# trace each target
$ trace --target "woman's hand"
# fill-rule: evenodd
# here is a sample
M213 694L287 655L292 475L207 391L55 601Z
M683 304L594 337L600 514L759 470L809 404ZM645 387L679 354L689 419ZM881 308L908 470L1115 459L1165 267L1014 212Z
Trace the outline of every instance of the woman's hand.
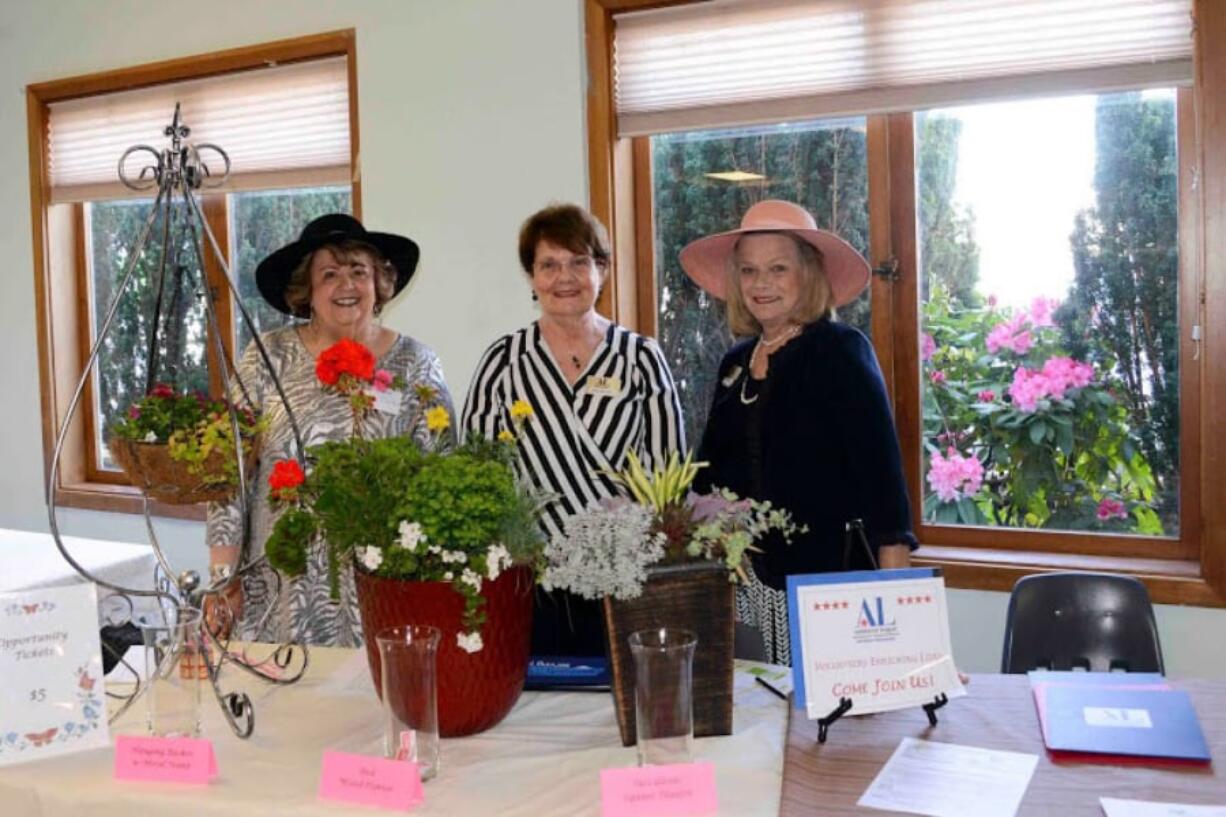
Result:
M215 638L222 639L229 637L235 623L241 619L243 607L243 598L241 578L232 578L222 593L209 594L204 601L204 612L205 625ZM239 553L238 546L216 546L210 549L210 567L209 586L217 585L233 574Z
M882 545L879 549L878 560L880 569L897 569L910 567L910 546L903 544L893 544L891 545Z

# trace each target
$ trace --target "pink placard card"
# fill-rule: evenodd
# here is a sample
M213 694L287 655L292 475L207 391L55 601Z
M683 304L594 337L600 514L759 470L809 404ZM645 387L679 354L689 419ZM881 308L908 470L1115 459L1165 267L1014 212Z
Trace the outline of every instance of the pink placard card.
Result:
M217 776L218 771L212 742L206 739L137 737L120 735L116 739L114 762L114 777L119 780L148 781L204 785Z
M715 814L718 809L718 802L713 764L709 762L606 769L601 771L602 817L696 817Z
M318 794L319 799L359 804L392 810L407 811L424 801L424 795L418 766L414 762L391 760L385 758L331 751L325 751L323 758Z

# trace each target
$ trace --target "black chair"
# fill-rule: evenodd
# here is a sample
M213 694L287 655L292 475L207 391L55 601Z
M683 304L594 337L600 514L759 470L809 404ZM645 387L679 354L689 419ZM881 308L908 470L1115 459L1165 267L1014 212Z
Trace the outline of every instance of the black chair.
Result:
M1163 673L1164 666L1155 619L1148 594L1143 584L1133 577L1112 574L1068 572L1033 575L1022 578L1014 586L1009 603L1001 666L1001 673L1023 673L1035 669L1064 670L1152 672Z

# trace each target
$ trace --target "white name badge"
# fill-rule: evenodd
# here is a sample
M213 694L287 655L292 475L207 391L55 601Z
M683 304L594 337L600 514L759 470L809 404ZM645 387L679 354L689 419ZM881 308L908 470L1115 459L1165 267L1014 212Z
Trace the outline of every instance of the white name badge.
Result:
M1089 726L1102 727L1152 729L1153 725L1148 710L1141 708L1097 707L1084 707L1083 711L1085 723Z
M925 704L942 694L953 698L965 694L953 662L943 581L928 568L788 576L789 618L796 706L804 708L811 719L826 717L845 697L853 701L848 715L866 714Z
M95 585L77 584L72 586L0 594L0 766L109 745Z
M585 390L592 395L601 396L613 396L619 394L621 390L621 383L620 378L615 376L605 377L592 376L588 378L585 384Z
M403 399L403 393L397 390L388 389L384 391L375 391L371 393L374 398L373 408L382 413L390 415L397 415L401 412Z

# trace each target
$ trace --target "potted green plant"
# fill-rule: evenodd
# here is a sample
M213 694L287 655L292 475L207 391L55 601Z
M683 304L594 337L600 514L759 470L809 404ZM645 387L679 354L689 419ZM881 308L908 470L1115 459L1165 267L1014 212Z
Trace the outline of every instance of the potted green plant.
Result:
M609 501L570 517L565 536L558 536L545 547L546 568L542 585L567 589L583 597L602 600L616 713L624 745L635 743L634 669L627 638L633 631L666 627L691 630L699 638L693 666L694 732L696 736L731 734L735 581L744 575L743 561L755 542L770 530L778 530L787 538L799 530L785 511L717 489L701 496L688 490L699 468L705 465L673 456L670 462L648 474L632 452L625 470L609 475L625 487L633 499Z
M143 397L130 405L125 415L111 425L108 446L112 456L134 485L144 490L149 497L168 503L179 504L228 500L238 485L238 470L230 405L226 400L212 398L200 392L180 393L168 384L158 384ZM258 435L266 423L249 409L235 405L246 473L253 473L258 449Z
M538 502L516 479L513 464L517 451L514 433L494 441L473 438L456 447L445 442L450 418L430 387L417 388L418 407L433 438L424 449L411 438L351 439L324 443L308 450L309 474L293 461L277 463L270 477L271 496L286 505L264 548L271 566L291 577L304 571L308 549L316 536L326 543L334 589L341 570L353 570L365 644L376 689L380 688L380 659L374 634L388 626L428 623L443 633L438 653L439 725L443 736L471 734L493 726L508 713L522 689L528 660L533 586L543 544L536 523ZM357 383L350 381L355 412L365 410ZM513 411L519 422L526 422L532 410L524 404ZM341 374L337 384L353 375Z

